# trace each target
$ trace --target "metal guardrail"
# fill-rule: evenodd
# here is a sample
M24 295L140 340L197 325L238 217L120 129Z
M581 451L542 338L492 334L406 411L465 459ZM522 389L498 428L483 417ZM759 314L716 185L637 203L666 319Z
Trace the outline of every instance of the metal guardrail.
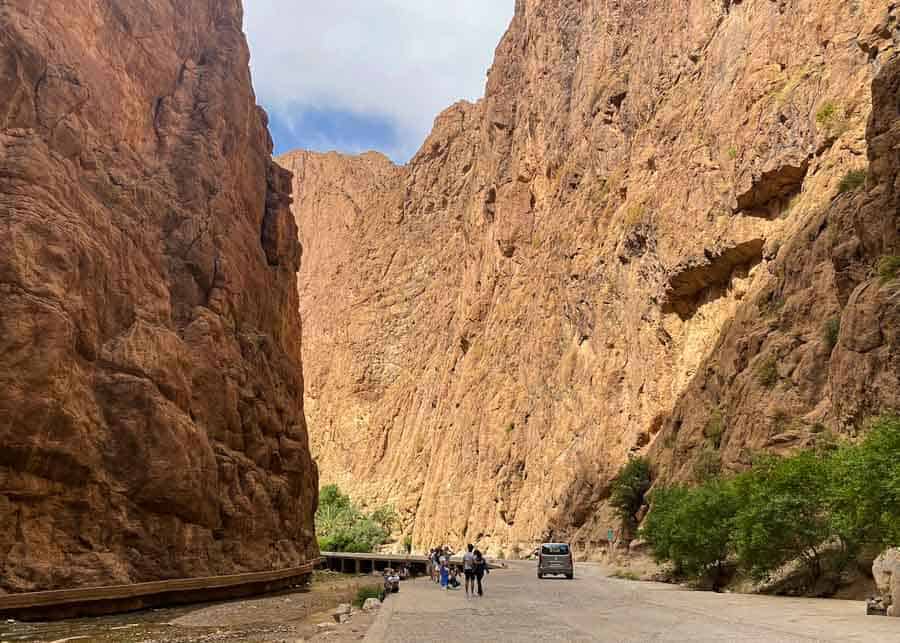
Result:
M167 580L121 585L8 594L0 595L0 617L22 620L57 620L82 616L93 616L117 613L167 605L184 604L250 596L289 587L307 579L321 561L313 560L301 566L286 569L219 576Z

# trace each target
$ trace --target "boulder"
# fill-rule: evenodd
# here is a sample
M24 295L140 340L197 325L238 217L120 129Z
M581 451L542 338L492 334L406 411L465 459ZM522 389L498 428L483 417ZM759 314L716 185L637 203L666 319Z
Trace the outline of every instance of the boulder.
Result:
M886 615L891 616L900 616L900 548L890 548L883 553L873 562L873 576L879 593L882 605L886 608Z
M362 609L367 612L378 611L381 606L381 602L378 598L370 597L372 598L367 598L363 604Z
M637 554L646 553L648 549L648 545L646 541L642 539L635 539L630 542L628 546L629 554Z

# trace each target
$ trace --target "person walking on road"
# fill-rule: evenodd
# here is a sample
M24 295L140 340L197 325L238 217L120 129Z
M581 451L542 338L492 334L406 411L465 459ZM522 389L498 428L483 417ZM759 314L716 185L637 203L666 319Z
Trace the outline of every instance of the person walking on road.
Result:
M483 597L483 579L486 573L489 573L487 563L479 549L475 549L473 553L474 561L474 574L477 585L477 593L479 597Z
M440 580L440 574L441 556L439 548L435 548L432 553L432 566L434 573L432 578L435 583L438 583Z
M468 543L467 550L463 556L463 569L465 577L465 583L466 597L474 596L475 590L475 566L474 545Z

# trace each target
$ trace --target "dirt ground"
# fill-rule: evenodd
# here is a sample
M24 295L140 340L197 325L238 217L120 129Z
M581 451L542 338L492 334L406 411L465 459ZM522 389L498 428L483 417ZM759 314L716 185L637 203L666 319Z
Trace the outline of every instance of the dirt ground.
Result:
M348 576L327 572L317 572L310 587L255 598L180 608L152 610L119 616L45 623L0 622L0 643L18 641L50 643L181 643L235 641L254 643L295 643L300 641L342 643L362 639L376 616L354 609L349 622L338 625L331 616L338 604L352 602L362 587L381 587L381 576Z

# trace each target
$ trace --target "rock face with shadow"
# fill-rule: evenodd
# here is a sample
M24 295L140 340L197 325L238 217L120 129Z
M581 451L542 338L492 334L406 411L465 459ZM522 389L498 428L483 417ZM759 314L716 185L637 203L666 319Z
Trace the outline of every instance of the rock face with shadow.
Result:
M865 420L884 411L900 409L900 274L889 266L900 256L900 70L900 59L894 58L885 64L872 83L872 108L866 134L868 152L866 179L855 188L838 194L810 214L773 256L754 296L747 299L720 334L714 349L677 403L652 451L662 478L692 479L700 460L735 472L748 464L753 451L785 452L800 446L813 446L837 433L854 433L865 428ZM723 430L710 436L713 422Z
M178 1L84 0L14 0L0 3L0 512L0 588L9 591L41 590L270 569L298 565L317 553L312 522L317 492L317 470L309 455L303 407L298 302L295 277L301 257L290 207L291 176L272 162L266 115L254 104L239 0Z
M853 433L867 416L897 401L893 288L874 279L875 263L896 250L896 204L883 195L894 189L888 165L886 85L899 37L897 3L826 0L715 2L708 0L518 0L511 26L498 47L483 101L454 105L437 118L433 132L409 164L398 168L376 153L353 158L297 152L279 160L295 174L295 212L309 262L299 271L311 442L326 481L339 483L361 501L394 503L417 547L474 540L493 551L526 552L543 539L570 539L580 551L601 548L613 519L605 504L611 478L630 455L652 454L659 477L690 477L697 460L735 469L754 448L788 449L806 445L817 432ZM838 194L845 175L869 168L867 185ZM878 111L871 119L873 80Z

